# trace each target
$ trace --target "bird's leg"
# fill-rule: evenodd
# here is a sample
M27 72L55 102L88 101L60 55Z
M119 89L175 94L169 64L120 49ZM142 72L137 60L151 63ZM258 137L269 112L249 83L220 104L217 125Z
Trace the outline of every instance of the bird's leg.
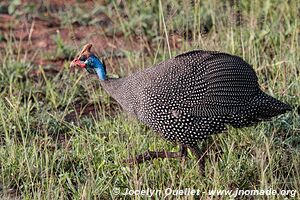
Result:
M188 154L187 150L187 146L183 145L180 145L180 150L179 154L180 152L180 157L184 158L187 157L187 152Z
M139 155L134 158L130 158L126 160L122 161L125 163L132 164L139 164L144 162L147 161L160 158L182 158L187 156L187 147L182 145L180 147L180 151L178 152L168 152L164 150L162 151L149 151L149 150L143 154Z
M182 158L181 162L181 166L180 171L182 174L182 169L184 169L186 158L188 154L187 148L188 147L184 145L180 145L180 153Z
M206 149L205 151L203 151L196 145L192 145L194 146L190 146L188 147L195 156L196 156L200 171L201 174L204 173L205 167L205 158L207 153Z

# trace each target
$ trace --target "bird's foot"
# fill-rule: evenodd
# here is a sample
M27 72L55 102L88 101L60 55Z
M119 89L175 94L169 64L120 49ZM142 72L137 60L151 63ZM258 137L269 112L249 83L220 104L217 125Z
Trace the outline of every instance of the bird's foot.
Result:
M122 162L130 165L144 163L142 162L149 161L154 159L163 158L185 158L187 155L187 147L183 146L180 146L180 151L178 152L169 152L162 150L164 151L149 151L149 150L143 154L136 156L137 157L127 159Z
M139 164L143 163L143 162L152 160L160 158L183 158L183 162L187 156L187 149L188 147L195 156L196 156L198 165L199 166L200 174L203 175L205 171L205 159L207 152L208 151L202 151L197 145L191 146L184 146L182 145L179 152L169 152L162 150L164 151L148 151L143 154L136 156L136 157L123 160L123 163L126 163L130 165Z

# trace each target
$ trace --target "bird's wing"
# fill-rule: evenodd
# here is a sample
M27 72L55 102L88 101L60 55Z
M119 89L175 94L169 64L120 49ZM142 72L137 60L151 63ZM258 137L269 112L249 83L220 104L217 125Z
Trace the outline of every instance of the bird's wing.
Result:
M246 109L251 99L257 94L260 89L257 81L257 77L255 72L251 66L245 62L242 58L224 53L208 51L192 51L180 55L175 58L179 66L184 67L188 67L190 71L181 89L184 94L184 100L182 103L182 108L186 110L194 116L221 116L238 113L242 109Z

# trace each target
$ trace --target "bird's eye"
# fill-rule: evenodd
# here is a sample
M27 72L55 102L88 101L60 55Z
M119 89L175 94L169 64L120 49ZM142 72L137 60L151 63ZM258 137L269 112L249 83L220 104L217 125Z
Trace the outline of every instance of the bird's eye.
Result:
M79 58L80 61L84 61L88 58L84 55L83 55Z

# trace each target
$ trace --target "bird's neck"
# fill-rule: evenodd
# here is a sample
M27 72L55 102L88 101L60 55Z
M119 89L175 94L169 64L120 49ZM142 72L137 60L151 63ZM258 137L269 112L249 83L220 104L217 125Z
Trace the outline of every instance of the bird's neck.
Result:
M97 69L96 67L95 70L97 74L99 79L103 81L105 81L107 78L105 68L106 67L102 64L98 63L97 65L98 65Z
M105 80L100 82L105 91L119 103L123 109L127 111L130 115L135 116L137 111L136 108L137 102L136 104L137 97L133 94L131 86L132 86L126 77L122 78L108 78Z
M125 78L107 78L107 76L105 80L101 80L100 82L104 90L109 94L115 99L118 101L118 95L122 85L123 85Z

